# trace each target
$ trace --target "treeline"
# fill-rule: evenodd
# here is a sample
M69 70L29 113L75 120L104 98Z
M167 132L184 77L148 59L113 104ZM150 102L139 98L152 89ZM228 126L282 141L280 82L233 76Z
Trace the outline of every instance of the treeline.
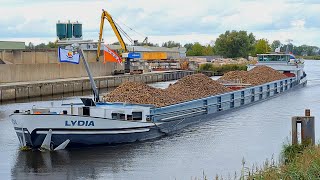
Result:
M220 34L216 41L211 43L207 45L202 45L198 42L185 44L186 52L187 56L208 56L217 55L222 56L228 58L236 58L241 57L246 58L249 56L256 56L257 54L261 54L269 52L273 52L279 47L281 52L290 52L298 56L308 56L315 57L320 55L320 48L316 46L312 46L306 45L296 46L291 43L285 44L278 40L273 41L271 45L267 39L256 39L253 33L249 33L246 31L234 31L227 31L223 34ZM26 49L43 49L58 48L56 42L49 42L48 44L42 43L36 46L32 43L29 43L26 47ZM167 41L162 44L161 47L173 48L174 47L183 47L180 43L173 41ZM145 46L151 46L160 47L159 44L149 43L139 43L136 45ZM119 44L119 42L116 42L112 44Z
M316 46L312 46L306 45L296 46L291 43L287 44L286 45L281 43L279 40L274 40L270 46L273 49L271 50L275 50L278 46L279 48L280 46L281 52L286 52L286 50L293 53L294 55L301 56L315 56L320 55L320 48Z
M48 44L43 43L36 45L34 45L34 44L30 42L26 47L26 49L47 49L58 48L58 46L56 42L52 42L46 43Z
M246 58L249 56L256 56L257 54L261 54L270 52L274 52L278 48L280 48L280 52L285 52L292 53L298 56L320 56L320 51L319 47L306 45L296 46L291 43L285 44L278 40L276 40L271 43L266 39L256 39L253 33L249 33L246 31L227 31L223 34L220 34L214 43L210 43L209 45L202 45L198 42L192 43L188 43L183 46L187 49L186 56L205 56L218 55L229 58L243 57ZM162 44L162 47L181 47L181 44L173 41L169 41Z

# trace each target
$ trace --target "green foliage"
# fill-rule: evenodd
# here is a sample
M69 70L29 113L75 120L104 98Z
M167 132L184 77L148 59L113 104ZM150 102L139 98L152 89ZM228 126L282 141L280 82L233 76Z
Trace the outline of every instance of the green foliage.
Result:
M286 144L283 146L282 155L282 157L285 163L289 163L293 161L297 156L299 153L303 153L302 152L307 146L307 144L296 144L292 145Z
M308 143L297 145L284 145L283 149L282 154L285 160L284 163L277 164L265 162L263 167L255 169L253 168L246 173L243 177L247 179L265 179L269 180L278 179L320 179L320 150L319 146L309 146Z
M202 64L200 65L198 70L201 71L215 71L213 70L214 68L212 63L205 63L207 64Z
M203 48L202 53L203 51L203 56L210 56L214 55L214 48L209 45L208 45L204 47Z
M293 52L293 47L295 46L291 43L289 43L289 44L281 46L280 50L282 51L280 52L287 52L288 50L288 54L290 52Z
M255 56L257 54L264 54L271 51L271 48L268 43L268 40L264 39L259 39L255 44L255 53L251 55Z
M35 45L33 43L29 42L29 43L26 47L26 49L35 49Z
M143 42L136 42L135 45L138 46L148 46L155 47L159 47L159 44L155 44L150 42L145 43ZM120 42L115 42L113 43L111 44L113 45L120 45ZM127 42L126 45L127 46L128 46Z
M220 35L216 40L215 45L215 49L216 53L225 57L233 58L238 57L243 57L245 58L249 56L254 50L254 48L255 38L252 33L249 34L248 35L246 31L226 31L225 33Z
M214 47L210 46L212 45L203 46L198 42L193 43L195 44L189 43L190 44L185 44L184 46L187 50L186 54L188 55L186 56L210 56L214 55Z
M52 48L58 48L57 41L55 42L49 42L47 45L47 47Z
M175 47L181 47L181 44L179 43L174 42L176 41L169 41L164 43L163 42L162 47L165 47L170 48Z
M246 71L247 70L247 66L244 64L227 64L219 66L215 66L211 63L208 63L200 65L198 71L211 71L218 74L223 74L230 71L242 70Z
M287 48L288 50L288 51L293 53L294 55L301 56L316 56L320 55L320 48L316 46L303 45L299 46L294 46L294 45L290 43L286 45L282 45L282 44L279 40L275 40L271 45L271 50L273 51L278 47L282 47L280 48L281 52L286 52Z
M193 43L188 43L183 46L185 47L187 52L191 50L193 45Z
M271 51L273 51L274 52L276 48L281 47L281 42L278 40L274 40L271 45Z
M30 42L28 45L27 47L26 45L26 49L47 49L56 48L58 47L57 42L57 41L55 42L50 42L47 44L43 43L36 45L34 45L34 44Z
M320 55L315 55L317 56L297 56L297 58L301 58L307 60L320 60Z
M319 51L320 49L316 46L300 45L302 46L294 46L292 52L297 55L298 55L302 56L300 55L315 56L320 55L320 51Z
M204 47L199 43L197 42L195 43L194 43L189 51L187 51L187 56L203 56L203 51Z

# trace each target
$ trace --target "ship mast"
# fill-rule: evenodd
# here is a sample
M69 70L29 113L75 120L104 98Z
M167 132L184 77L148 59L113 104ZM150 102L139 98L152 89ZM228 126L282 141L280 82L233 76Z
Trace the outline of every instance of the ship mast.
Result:
M83 50L80 46L79 44L75 43L76 44L72 44L72 46L74 49L75 50L79 53L81 58L82 58L84 65L88 75L90 82L93 92L94 96L94 100L95 102L99 102L100 101L99 98L99 92L97 88L96 84L94 80L90 69L86 59L84 55Z

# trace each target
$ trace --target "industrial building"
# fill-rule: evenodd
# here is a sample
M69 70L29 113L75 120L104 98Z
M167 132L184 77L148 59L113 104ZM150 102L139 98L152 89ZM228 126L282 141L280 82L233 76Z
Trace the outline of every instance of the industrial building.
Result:
M0 41L0 51L3 50L12 50L21 49L25 49L25 42L15 41Z
M94 42L93 40L83 40L82 31L82 24L77 21L75 22L71 22L69 21L64 23L59 21L56 25L56 29L58 41L58 44L63 45L69 45L75 43L81 44L82 49L87 50L92 50L97 51L98 42ZM145 60L171 60L185 58L186 56L186 48L182 47L167 48L163 47L140 46L127 46L128 52L133 52L140 53L140 58L136 59ZM111 49L117 51L123 48L119 45L106 45ZM103 51L103 45L102 48Z

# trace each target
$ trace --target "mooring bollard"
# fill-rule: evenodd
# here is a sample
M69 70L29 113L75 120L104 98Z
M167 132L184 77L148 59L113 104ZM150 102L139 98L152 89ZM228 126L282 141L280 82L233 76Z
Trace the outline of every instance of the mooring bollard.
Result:
M305 116L296 116L292 117L292 144L298 144L297 128L297 124L301 124L301 142L302 144L306 143L308 144L315 145L315 118L314 116L310 116L310 111L311 110L307 109L305 111Z

